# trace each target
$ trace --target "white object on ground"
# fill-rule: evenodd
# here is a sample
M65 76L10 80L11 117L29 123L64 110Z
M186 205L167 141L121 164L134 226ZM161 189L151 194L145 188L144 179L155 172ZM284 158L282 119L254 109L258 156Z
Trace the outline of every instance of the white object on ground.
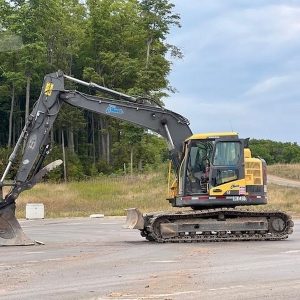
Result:
M93 214L89 216L91 217L89 218L104 218L104 214Z
M26 219L44 219L44 204L42 203L30 203L26 204Z

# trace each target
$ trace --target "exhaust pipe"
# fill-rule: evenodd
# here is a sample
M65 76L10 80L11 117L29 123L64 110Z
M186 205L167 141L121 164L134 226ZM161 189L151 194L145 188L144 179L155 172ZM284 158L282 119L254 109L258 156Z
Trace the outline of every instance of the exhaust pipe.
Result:
M123 228L132 229L144 229L144 226L145 224L143 215L138 209L134 208L128 208L130 209L126 209L127 213L127 216L125 225L123 225Z
M0 209L0 246L23 246L34 245L35 243L26 236L21 227L18 221L15 216L15 202L7 205Z

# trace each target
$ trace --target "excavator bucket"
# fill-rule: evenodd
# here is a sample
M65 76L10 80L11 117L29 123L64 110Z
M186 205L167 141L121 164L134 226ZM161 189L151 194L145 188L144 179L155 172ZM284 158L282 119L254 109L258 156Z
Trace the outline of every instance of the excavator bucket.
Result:
M6 205L4 201L0 203L0 246L21 246L32 245L36 244L26 236L21 227L18 221L15 216L15 202ZM23 186L19 186L17 192L20 193L25 190L32 188L35 184L39 183L46 174L61 165L64 162L61 160L56 160L43 168L32 177L29 181L24 183ZM0 199L4 200L3 199L3 195L2 188L0 188Z
M15 216L15 203L12 203L0 209L0 246L21 246L34 245L35 243L26 236L21 227L18 221Z
M143 215L138 209L134 208L128 208L130 209L126 209L127 213L127 217L125 225L123 226L124 228L133 229L143 229L144 227L144 219Z

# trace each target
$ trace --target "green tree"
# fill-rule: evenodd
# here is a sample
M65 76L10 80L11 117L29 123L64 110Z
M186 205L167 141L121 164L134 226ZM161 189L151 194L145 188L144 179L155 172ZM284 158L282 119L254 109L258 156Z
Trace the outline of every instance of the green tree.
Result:
M261 140L251 139L249 145L252 152L253 156L258 156L264 158L268 164L281 163L296 163L300 162L300 146L296 143L288 143L290 142L285 143L268 140Z
M6 145L9 137L12 145L24 124L24 119L39 96L42 80L45 74L61 69L67 74L90 81L134 95L149 95L159 101L169 84L166 78L172 65L166 58L167 51L180 57L178 48L166 44L166 36L172 26L179 26L179 16L173 12L174 6L169 0L148 1L128 0L89 0L85 2L77 0L0 0L0 34L7 43L0 43L0 117L5 126L0 127L0 145ZM158 157L153 148L160 149L159 139L148 134L142 129L98 115L64 106L51 134L53 145L61 143L61 129L66 132L65 139L73 158L81 159L82 169L77 167L78 173L92 174L105 161L107 171L122 169L124 162L129 162L131 156L135 166L153 162L152 157ZM68 84L67 89L79 89L90 94L96 94L92 90ZM9 127L14 129L7 135ZM91 165L94 171L89 173ZM153 144L147 148L147 143ZM121 153L121 159L116 157Z

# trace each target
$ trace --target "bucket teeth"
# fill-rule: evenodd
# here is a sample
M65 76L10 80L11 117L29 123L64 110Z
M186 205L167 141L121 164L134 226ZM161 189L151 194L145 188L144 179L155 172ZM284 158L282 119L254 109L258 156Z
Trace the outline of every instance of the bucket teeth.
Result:
M128 208L130 209L126 209L127 213L126 224L122 226L124 227L122 228L135 229L144 229L144 219L143 215L138 209L134 208Z
M35 243L27 237L23 231L18 221L15 216L15 203L12 203L0 209L0 246L21 246L32 245Z

